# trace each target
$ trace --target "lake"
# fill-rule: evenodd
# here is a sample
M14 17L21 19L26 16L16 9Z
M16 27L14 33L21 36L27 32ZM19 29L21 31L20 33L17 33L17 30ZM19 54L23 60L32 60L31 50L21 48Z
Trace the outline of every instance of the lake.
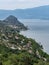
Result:
M20 34L24 34L22 35L29 37L27 38L32 38L36 40L38 43L43 45L44 51L48 53L49 55L49 20L45 20L35 19L21 19L20 21L26 26L28 26L29 30L25 31L21 31Z

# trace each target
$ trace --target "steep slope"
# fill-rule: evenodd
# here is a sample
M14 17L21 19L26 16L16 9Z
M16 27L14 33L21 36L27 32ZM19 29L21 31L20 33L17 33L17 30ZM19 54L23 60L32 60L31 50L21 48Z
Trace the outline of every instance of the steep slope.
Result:
M43 65L41 64L47 65L48 64L49 65L49 55L43 51L43 49L42 45L38 45L40 44L38 43L34 40L30 38L27 38L22 35L21 35L17 32L15 31L17 30L12 30L12 28L6 27L6 28L5 30L3 25L2 27L0 23L0 65Z

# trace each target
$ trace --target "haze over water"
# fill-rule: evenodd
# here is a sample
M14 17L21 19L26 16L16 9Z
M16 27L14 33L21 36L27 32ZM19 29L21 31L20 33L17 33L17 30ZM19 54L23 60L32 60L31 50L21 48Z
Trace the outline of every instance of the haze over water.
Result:
M39 41L39 44L42 44L45 52L47 52L49 55L49 20L45 20L35 19L21 19L20 21L26 26L28 26L29 30L25 31L23 31L19 32L25 36L27 36L27 37L35 39L38 43Z

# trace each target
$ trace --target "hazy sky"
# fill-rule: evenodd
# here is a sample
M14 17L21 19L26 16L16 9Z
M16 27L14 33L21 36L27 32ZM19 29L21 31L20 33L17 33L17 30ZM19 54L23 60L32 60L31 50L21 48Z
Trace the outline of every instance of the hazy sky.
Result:
M30 8L40 6L45 5L49 5L49 0L0 0L0 9L17 9L21 8L19 9L26 8Z

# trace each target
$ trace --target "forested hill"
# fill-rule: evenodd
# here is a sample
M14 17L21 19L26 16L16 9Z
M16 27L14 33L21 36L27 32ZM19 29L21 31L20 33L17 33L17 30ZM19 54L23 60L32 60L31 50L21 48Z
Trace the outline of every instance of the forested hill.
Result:
M5 20L7 21L0 21L0 65L49 65L49 55L43 51L43 46L38 43L34 39L28 38L20 34L20 32L19 32L21 29L17 28L16 29L11 26L9 26L10 24L7 24L8 21L10 21L10 23L12 22L10 20L12 20L13 19L13 16L10 16L10 18L8 17ZM12 19L11 18L12 17ZM16 19L17 20L17 18ZM5 24L5 23L7 23ZM15 18L15 17L14 18ZM6 24L7 24L7 25ZM19 31L18 30L19 30Z

